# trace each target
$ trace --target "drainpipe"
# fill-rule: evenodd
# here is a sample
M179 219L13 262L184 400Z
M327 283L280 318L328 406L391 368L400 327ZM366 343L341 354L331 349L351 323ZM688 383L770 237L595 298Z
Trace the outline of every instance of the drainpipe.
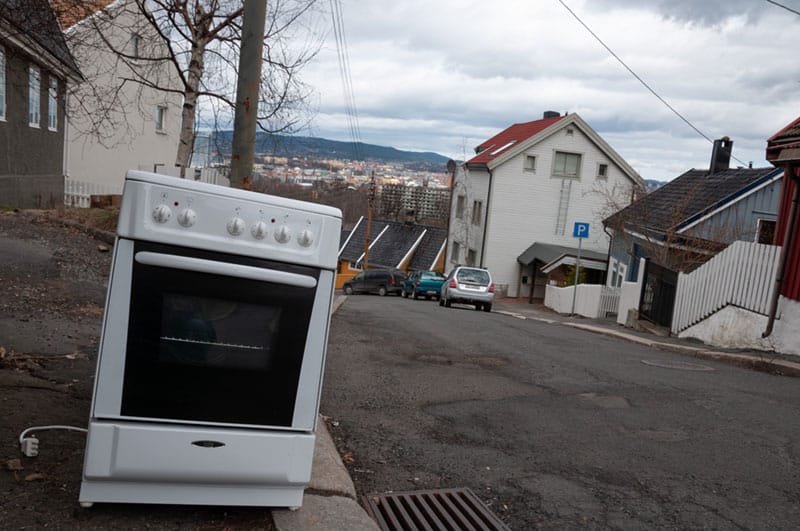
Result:
M797 178L795 166L790 164L785 170L794 184L793 194L781 253L770 305L766 330L762 334L762 338L768 337L772 333L785 272L787 259L789 252L789 247L793 239L798 207L798 202L800 199L800 179Z
M607 225L603 225L603 232L606 233L609 238L609 247L607 255L607 259L606 264L607 262L606 279L606 286L608 286L608 279L610 273L609 268L610 264L610 260L612 253L612 248L614 239L612 235L608 231Z
M489 177L488 189L483 228L483 233L481 250L480 267L485 269L485 249L488 230L488 220L490 208L490 204L492 191L493 177L492 170L486 167Z

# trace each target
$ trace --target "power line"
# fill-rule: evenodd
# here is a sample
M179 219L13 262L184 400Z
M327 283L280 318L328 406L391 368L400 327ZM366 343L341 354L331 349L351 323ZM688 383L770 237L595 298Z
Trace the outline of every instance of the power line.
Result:
M349 65L349 56L345 33L343 25L343 14L340 0L330 0L332 11L333 27L337 50L337 55L344 96L345 110L348 127L353 144L355 161L360 159L360 150L359 145L361 141L358 117Z
M651 93L671 111L698 134L709 142L713 144L713 140L699 129L671 105L662 97L644 80L625 63L592 29L562 0L557 0L589 33L634 77ZM746 165L744 162L733 156L732 157L742 165Z
M795 14L800 15L800 11L798 11L794 9L784 5L772 0L764 0L767 2L776 6L784 9Z

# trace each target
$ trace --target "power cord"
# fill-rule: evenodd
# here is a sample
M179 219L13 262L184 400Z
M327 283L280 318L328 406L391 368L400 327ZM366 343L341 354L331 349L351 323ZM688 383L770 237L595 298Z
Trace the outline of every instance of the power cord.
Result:
M21 452L27 457L34 457L38 455L39 441L36 437L28 436L28 434L39 431L52 430L68 430L88 433L87 429L78 427L62 425L49 425L47 426L36 426L30 427L22 431L19 436L19 440Z

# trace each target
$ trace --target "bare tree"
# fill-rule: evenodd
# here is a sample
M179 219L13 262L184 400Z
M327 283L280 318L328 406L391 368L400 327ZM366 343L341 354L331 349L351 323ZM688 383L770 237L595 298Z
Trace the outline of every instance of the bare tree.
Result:
M179 139L175 162L183 171L189 165L198 116L203 120L215 120L232 116L234 107L243 9L241 0L125 0L109 4L108 0L53 0L61 21L79 19L82 26L89 26L92 31L67 31L68 41L74 54L91 64L92 54L110 52L112 58L97 61L97 76L87 75L89 86L84 86L76 104L84 107L84 114L91 117L84 124L86 131L101 140L115 137L107 131L117 131L126 124L125 114L129 112L149 112L150 106L140 104L135 108L121 96L128 86L182 99ZM272 0L269 5L264 38L263 66L258 107L260 128L270 132L290 132L305 124L311 90L297 76L320 49L322 36L313 26L316 0ZM111 84L101 75L114 71Z

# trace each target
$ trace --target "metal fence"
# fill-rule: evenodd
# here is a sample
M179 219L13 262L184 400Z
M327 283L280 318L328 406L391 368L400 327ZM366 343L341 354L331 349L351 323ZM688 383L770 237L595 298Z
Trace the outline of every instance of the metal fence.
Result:
M757 313L766 315L773 290L781 247L749 242L737 241L690 274L679 274L671 331L675 334L690 327L727 305L733 305Z

